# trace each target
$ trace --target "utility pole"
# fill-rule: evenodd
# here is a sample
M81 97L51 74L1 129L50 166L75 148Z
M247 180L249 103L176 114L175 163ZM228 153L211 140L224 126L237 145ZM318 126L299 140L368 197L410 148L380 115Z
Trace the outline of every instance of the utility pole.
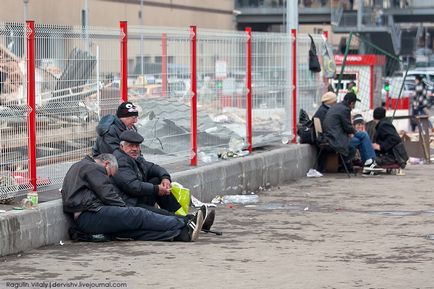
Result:
M89 30L88 32L89 21L88 12L89 14L88 5L88 0L84 0L84 23L83 23L85 27L84 26L85 32L85 49L88 54L90 49L89 40Z
M143 0L140 0L140 20L141 30L140 28L141 33L140 50L140 54L141 72L141 77L143 77L144 71L143 54L144 54L143 47L144 46L143 43L144 39L143 38L143 34L144 18L143 4Z

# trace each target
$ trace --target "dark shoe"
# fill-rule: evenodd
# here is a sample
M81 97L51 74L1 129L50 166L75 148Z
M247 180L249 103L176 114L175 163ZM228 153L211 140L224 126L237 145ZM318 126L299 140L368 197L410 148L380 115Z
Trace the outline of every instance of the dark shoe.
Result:
M215 210L213 209L207 208L207 214L204 219L204 223L202 227L202 230L210 230L214 222L215 216Z
M193 242L197 240L199 236L199 234L202 228L204 219L203 220L203 215L202 210L199 210L193 219L188 221L187 225L188 227L190 239L191 242Z
M208 206L204 205L203 204L200 208L200 212L201 210L204 217L204 224L202 228L202 230L210 230L210 229L213 224L215 217L215 210L208 208Z
M375 172L379 172L383 170L382 168L379 168L375 160L371 159L370 159L366 161L363 168L363 172L362 173L367 175L371 175L378 174Z

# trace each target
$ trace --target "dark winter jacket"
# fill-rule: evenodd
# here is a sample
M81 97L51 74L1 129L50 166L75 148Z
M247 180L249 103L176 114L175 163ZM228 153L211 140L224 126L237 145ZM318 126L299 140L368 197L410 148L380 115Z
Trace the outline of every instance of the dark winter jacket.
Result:
M111 178L117 187L122 191L121 196L124 201L130 206L135 206L141 197L149 196L158 194L159 189L158 186L153 184L149 181L154 178L157 178L159 184L163 178L170 179L170 174L163 168L151 162L146 161L142 156L135 159L120 150L117 150L113 153L117 159L119 168L117 173Z
M353 134L356 132L351 122L351 109L345 100L331 107L326 114L323 125L323 129L324 135L326 139L330 145L335 151L347 156L349 152L349 134Z
M318 109L314 115L313 118L319 118L321 123L322 128L326 114L328 111L330 107L331 106L328 106L323 103L322 104Z
M378 123L376 126L376 132L374 138L376 143L380 145L381 153L386 154L393 155L393 148L397 145L402 142L400 137L395 128L389 119L383 118Z
M115 115L107 115L102 117L99 123L96 128L97 135L96 142L92 149L93 157L103 153L112 153L119 148L120 142L120 134L127 129L126 125ZM132 128L137 131L135 127Z
M63 209L65 213L70 213L86 211L97 211L103 206L125 206L124 202L121 198L118 190L110 181L110 179L104 167L98 165L91 157L87 156L80 161L72 165L65 176L61 191L63 203Z

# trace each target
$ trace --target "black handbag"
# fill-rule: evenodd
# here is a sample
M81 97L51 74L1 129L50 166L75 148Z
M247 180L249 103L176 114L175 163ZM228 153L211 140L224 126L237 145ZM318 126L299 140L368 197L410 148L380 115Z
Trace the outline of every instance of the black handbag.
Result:
M401 168L405 168L407 162L409 158L408 154L407 153L403 142L400 142L400 143L394 146L392 150L393 154L394 157L396 161L400 166Z
M311 43L309 51L309 70L315 73L319 72L321 71L321 67L318 58L316 48L314 41L311 35L309 34L307 35L311 38Z

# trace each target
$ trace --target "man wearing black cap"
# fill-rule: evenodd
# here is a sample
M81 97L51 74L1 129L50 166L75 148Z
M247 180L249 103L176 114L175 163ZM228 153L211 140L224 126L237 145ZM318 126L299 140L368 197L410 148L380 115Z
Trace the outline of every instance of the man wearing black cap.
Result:
M135 206L144 207L150 209L157 203L159 207L169 212L184 216L186 213L171 192L171 177L167 170L156 164L147 161L141 156L140 145L144 139L141 135L136 132L131 130L126 130L120 136L120 148L113 153L117 158L119 166L119 172L112 178L115 184L122 192L121 196L128 206ZM205 222L204 229L209 230L213 222L215 211L205 208L204 213Z
M141 207L128 207L119 195L119 191L111 182L110 177L117 173L118 165L116 158L110 154L101 154L95 157L87 156L82 160L72 165L65 176L61 192L64 212L72 216L75 224L74 230L78 230L82 234L103 234L119 238L129 238L137 240L163 240L196 241L202 228L203 220L203 212L201 208L192 219L181 218L176 216L167 216Z
M390 121L390 120L386 118L386 110L382 107L378 107L374 110L373 115L374 121L376 125L375 143L372 144L374 149L377 151L377 156L376 161L380 167L389 165L393 164L397 164L404 168L408 159L408 155L407 154L403 143L396 129Z
M97 136L96 142L92 149L93 156L96 156L102 153L113 153L113 151L119 148L120 140L120 135L123 131L130 130L137 131L135 125L138 120L138 112L137 108L133 103L129 102L124 102L119 105L116 114L116 116L112 115L107 115L101 118L100 122L96 128Z
M351 120L351 111L355 106L356 101L360 101L354 93L350 92L344 96L343 101L335 105L329 109L324 120L324 134L328 143L329 143L331 148L344 156L345 164L350 171L352 170L352 160L355 156L356 148L359 149L365 166L376 166L373 159L375 156L375 152L373 151L371 142L366 132L357 132L353 126ZM357 133L357 137L353 137L356 135Z

